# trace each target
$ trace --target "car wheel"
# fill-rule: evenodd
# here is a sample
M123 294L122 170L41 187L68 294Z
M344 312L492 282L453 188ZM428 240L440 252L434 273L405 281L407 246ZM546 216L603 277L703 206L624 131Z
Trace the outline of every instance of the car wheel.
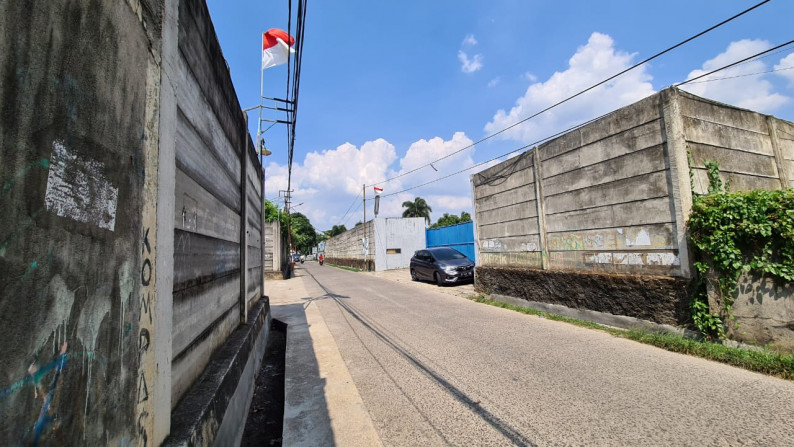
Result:
M414 269L411 269L410 272L411 280L413 281L417 281L418 279L416 272Z
M441 275L437 272L435 272L434 275L434 279L436 283L439 286L443 286L444 284Z

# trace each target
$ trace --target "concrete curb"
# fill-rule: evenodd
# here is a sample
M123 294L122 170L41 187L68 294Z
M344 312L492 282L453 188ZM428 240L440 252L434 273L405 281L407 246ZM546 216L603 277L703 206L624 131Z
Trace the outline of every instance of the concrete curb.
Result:
M212 359L198 380L174 409L171 418L171 432L162 445L170 447L181 446L240 445L245 424L240 422L246 420L254 389L255 377L263 360L271 321L269 300L266 296L257 302L249 313L250 323L237 328L213 355Z

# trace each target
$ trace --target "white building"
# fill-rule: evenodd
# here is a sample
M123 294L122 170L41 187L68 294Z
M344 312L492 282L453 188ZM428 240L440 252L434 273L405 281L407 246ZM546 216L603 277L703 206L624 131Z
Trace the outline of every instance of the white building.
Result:
M425 248L425 218L378 218L371 220L366 223L367 238L365 247L364 224L327 240L325 244L325 260L329 263L369 270L379 271L393 269L408 268L413 254L416 250Z

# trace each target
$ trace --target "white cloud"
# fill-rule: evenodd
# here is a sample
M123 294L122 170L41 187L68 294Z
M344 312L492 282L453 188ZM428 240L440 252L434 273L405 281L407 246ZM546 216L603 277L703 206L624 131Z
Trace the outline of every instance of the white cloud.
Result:
M775 73L786 79L794 86L794 69L791 68L794 67L794 52L781 59L779 63L774 66L774 70L784 70Z
M523 78L531 82L535 82L539 79L535 75L529 72L526 72L523 76Z
M361 196L354 200L361 192L363 183L369 185L423 166L428 163L472 144L471 140L462 132L456 132L449 141L439 137L414 142L399 161L393 145L383 139L366 142L359 148L347 142L335 149L308 153L302 162L295 160L293 164L292 188L293 206L303 202L296 210L308 216L317 230L325 230L343 222L349 228L362 219ZM402 203L418 196L425 198L433 209L432 217L434 221L445 212L457 214L464 210L471 212L471 190L468 174L462 173L440 182L434 183L418 189L382 198L379 217L397 217L402 215ZM433 164L438 172L427 166L396 180L381 185L384 196L411 186L420 185L473 165L473 147ZM266 169L266 197L276 197L278 190L287 190L287 171L286 166L271 162ZM368 202L368 219L372 218L372 202ZM367 191L367 197L372 199L374 192L371 187ZM352 202L352 208L347 217L343 218Z
M749 61L718 72L687 85L680 87L694 94L740 107L762 112L771 113L789 101L789 97L773 92L773 85L761 75L753 76L741 76L769 70L766 63L760 59ZM691 79L770 48L771 44L767 41L746 39L730 43L726 51L703 63L702 68L691 71L686 79ZM710 79L720 79L707 82Z
M488 82L487 86L488 88L492 88L498 85L500 82L501 81L499 77L497 77Z
M461 63L461 71L465 73L472 73L477 71L481 69L483 65L482 60L482 54L476 54L470 59L468 55L463 50L459 50L458 54L458 58Z
M509 111L498 110L491 121L485 125L485 132L492 133L504 129L556 103L633 65L634 55L616 49L612 38L606 34L592 33L586 45L579 47L574 55L568 60L568 68L564 71L555 73L545 82L533 82ZM646 71L645 66L641 66L560 106L519 125L501 134L502 138L511 139L526 143L530 143L587 120L637 101L654 93L650 75ZM536 78L528 72L525 77L531 80Z
M468 34L464 39L462 43L463 46L472 46L477 45L478 41L474 38L473 34Z

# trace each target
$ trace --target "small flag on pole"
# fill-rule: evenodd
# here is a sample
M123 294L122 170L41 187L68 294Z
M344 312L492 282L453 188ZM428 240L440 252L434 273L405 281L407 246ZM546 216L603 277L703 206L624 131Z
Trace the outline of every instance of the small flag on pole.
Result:
M296 52L292 47L296 40L286 32L279 29L270 29L263 34L262 70L285 63L287 62L290 53Z
M379 194L383 192L383 189L379 187L375 186L374 187L375 194Z

